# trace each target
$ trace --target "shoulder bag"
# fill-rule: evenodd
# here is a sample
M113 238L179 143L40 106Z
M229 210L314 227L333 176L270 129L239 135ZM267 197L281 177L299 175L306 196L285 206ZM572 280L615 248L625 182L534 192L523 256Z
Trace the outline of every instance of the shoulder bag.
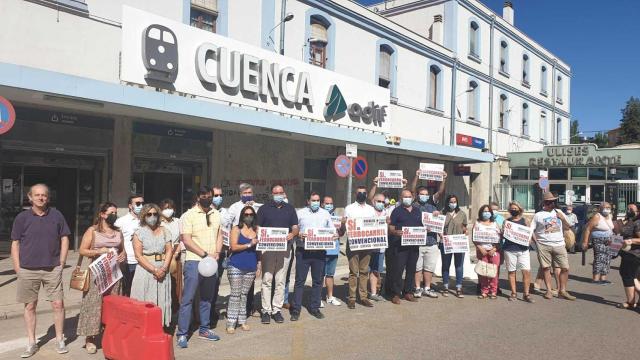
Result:
M70 282L70 288L85 292L89 290L90 280L90 269L81 270L81 266L83 258L83 256L79 254L76 268L72 272ZM92 239L90 249L92 249L94 245L95 237L95 230L92 233Z
M489 263L485 261L481 260L479 260L476 265L474 270L478 275L490 278L495 278L497 275L497 269L498 271L497 265Z

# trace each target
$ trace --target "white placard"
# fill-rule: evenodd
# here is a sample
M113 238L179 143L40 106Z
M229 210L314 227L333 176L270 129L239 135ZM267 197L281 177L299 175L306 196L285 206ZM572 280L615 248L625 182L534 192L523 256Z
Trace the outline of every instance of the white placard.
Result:
M239 41L128 6L123 6L122 23L122 42L120 78L123 82L146 85L170 90L176 93L166 96L181 99L179 92L194 95L206 100L211 99L219 103L232 103L322 122L328 126L347 126L385 133L390 132L390 90L379 86L330 71L273 51Z
M490 226L486 226L476 223L473 230L473 241L480 243L500 243L500 234L496 230L495 225Z
M107 254L104 254L99 257L88 266L91 271L92 277L91 281L94 281L101 295L105 292L119 280L123 277L117 259L118 255L116 250L112 248Z
M370 218L351 218L347 220L347 232L350 250L354 251L361 250L388 248L388 226L385 217L372 217Z
M468 236L464 234L458 235L447 235L443 236L443 249L445 254L458 253L468 253L469 251Z
M529 246L533 230L528 226L521 225L508 220L504 222L504 237L508 240L516 244L525 246Z
M402 189L404 187L403 182L403 170L379 170L378 173L377 188L398 188Z
M427 235L427 229L424 227L403 227L402 229L401 246L422 246L426 245Z
M230 247L230 228L228 227L221 226L221 230L223 242L224 247L225 246Z
M622 236L618 235L612 235L611 240L611 241L608 248L609 254L612 257L618 256L619 251L621 250L624 245L624 240Z
M548 178L548 170L539 170L539 177L543 177Z
M287 236L289 232L289 228L260 227L258 230L258 243L256 249L258 251L287 251Z
M335 238L336 232L335 228L306 228L306 237L304 240L304 250L331 250L335 248Z
M346 144L346 156L352 158L356 158L357 156L357 144Z
M342 217L340 216L331 216L332 222L337 231L341 228L342 224Z
M420 163L420 168L419 179L426 180L443 181L444 177L444 165L442 164L424 163Z
M423 212L422 215L422 222L429 232L435 232L433 233L443 234L444 227L446 216L444 215L440 215L436 216L431 213Z

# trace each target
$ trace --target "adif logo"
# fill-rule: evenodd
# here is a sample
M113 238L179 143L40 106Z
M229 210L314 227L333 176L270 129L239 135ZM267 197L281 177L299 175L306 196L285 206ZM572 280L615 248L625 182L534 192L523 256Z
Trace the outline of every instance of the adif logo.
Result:
M386 106L381 106L377 105L372 101L367 104L364 108L358 103L347 104L342 94L337 85L332 85L329 90L326 102L325 103L324 116L327 121L337 120L343 117L347 113L352 121L357 122L361 122L368 125L371 124L382 127L382 123L385 121L386 113Z
M161 87L171 87L177 78L178 70L178 48L177 39L174 32L165 26L156 24L152 24L145 29L143 33L142 46L142 54L144 65L147 70L147 74L145 75L145 79L149 85L157 85Z

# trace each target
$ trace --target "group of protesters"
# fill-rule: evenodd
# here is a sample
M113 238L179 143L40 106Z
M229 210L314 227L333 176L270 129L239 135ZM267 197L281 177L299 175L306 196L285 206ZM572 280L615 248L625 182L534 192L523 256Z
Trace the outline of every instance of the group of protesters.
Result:
M379 191L377 177L371 190L359 185L355 191L355 200L338 216L333 196L312 192L306 200L307 206L297 210L289 202L284 186L277 184L272 185L270 202L263 204L256 203L252 184L239 184L239 200L224 209L222 188L201 186L195 193L192 207L178 218L174 201L167 199L158 204L145 203L143 195L134 194L129 199L127 215L117 218L117 204L107 202L99 205L93 224L82 236L78 254L91 260L110 252L117 255L124 277L102 293L92 281L83 294L77 330L78 336L84 336L86 353L96 353L98 336L102 329L101 311L103 296L117 294L157 304L162 311L163 324L168 332L174 325L178 348L186 348L193 325L197 323L196 337L215 342L221 338L210 327L221 315L216 307L221 277L226 271L230 288L226 312L226 332L249 331L248 317L259 316L261 324L284 323L284 310L289 311L290 321L298 321L302 313L304 284L311 272L311 290L306 309L313 318L324 319L321 309L327 306L340 306L345 299L348 310L358 305L371 308L378 302L417 302L419 298L464 297L463 280L465 258L471 250L449 251L443 243L448 236L465 235L473 242L477 263L482 263L476 296L480 299L496 299L499 294L498 282L500 265L504 264L508 273L510 301L517 300L516 272L521 271L523 278L522 300L533 304L532 292L545 286L544 299L560 298L576 300L568 291L569 263L564 233L572 227L572 216L558 209L556 195L544 192L541 208L529 222L525 217L523 207L515 200L508 204L508 219L498 213L498 203L480 205L476 219L469 219L455 194L445 195L446 172L437 189L418 186L418 171L411 185L405 179L396 204L386 191ZM25 305L25 318L29 343L22 357L30 357L38 351L35 333L37 299L40 287L44 287L54 312L57 353L68 353L63 332L64 314L62 270L66 262L71 231L58 209L49 207L49 189L44 183L30 187L28 195L32 207L16 216L11 235L13 264L18 277L17 300ZM605 202L587 224L582 241L586 250L591 239L594 250L594 283L606 285L610 264L608 246L615 233L625 238L620 270L627 300L620 307L636 308L640 286L637 278L640 265L640 225L638 206L630 204L624 219L614 222L611 217L611 206ZM386 237L379 248L358 248L350 244L350 231L359 220L372 218L386 221ZM429 229L421 245L403 245L403 228L423 227L423 212L445 218L442 232ZM286 229L286 247L280 251L260 251L260 230L265 228ZM347 254L349 273L347 296L341 301L334 293L336 269L340 254ZM333 247L321 250L307 249L305 245L309 229L333 229ZM509 240L504 233L513 223L531 229L531 235L525 243ZM530 249L536 249L539 264L538 275L531 287ZM204 276L198 266L209 257L218 265L212 276ZM433 279L439 261L441 265L442 285L436 289ZM449 270L453 260L455 271L455 288L449 289ZM261 279L260 306L254 297L255 279ZM295 269L292 297L289 293L293 265ZM485 237L473 237L476 231L482 231ZM340 245L346 234L346 252Z

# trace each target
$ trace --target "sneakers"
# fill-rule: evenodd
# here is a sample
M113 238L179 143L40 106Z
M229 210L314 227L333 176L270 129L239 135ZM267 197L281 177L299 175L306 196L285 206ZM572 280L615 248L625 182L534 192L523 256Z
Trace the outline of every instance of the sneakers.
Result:
M326 306L324 301L321 301L320 308L325 308L325 306Z
M424 288L422 294L423 295L430 298L438 298L438 296L437 292L432 289L428 288L430 289Z
M281 313L282 312L277 312L271 316L273 317L273 318L276 323L283 323L284 321L284 319Z
M186 348L188 347L188 343L187 336L183 335L179 336L178 337L177 342L177 346L180 348Z
M576 300L576 297L572 295L568 292L566 290L558 293L558 297L561 297L567 300L573 301Z
M261 323L264 324L270 324L270 315L268 313L264 312L261 315Z
M198 333L198 338L205 340L212 341L216 341L220 340L220 337L216 335L215 334L212 330L208 329L204 330L200 330Z
M421 298L423 293L423 289L421 288L417 288L413 293L414 298Z
M58 354L65 354L69 352L69 351L65 343L64 339L61 340L56 342L56 350Z
M377 294L369 294L368 298L371 300L378 302L384 302L385 300L381 295Z
M324 319L325 316L324 315L320 310L316 309L308 312L313 316L318 319Z
M25 351L21 354L21 358L28 358L32 356L37 352L39 348L38 348L37 344L33 343L35 344L30 344L26 347Z
M332 296L333 297L331 297L327 299L327 303L336 306L340 306L342 303L336 298Z
M297 311L292 311L291 314L290 321L298 321L300 316L300 313Z

